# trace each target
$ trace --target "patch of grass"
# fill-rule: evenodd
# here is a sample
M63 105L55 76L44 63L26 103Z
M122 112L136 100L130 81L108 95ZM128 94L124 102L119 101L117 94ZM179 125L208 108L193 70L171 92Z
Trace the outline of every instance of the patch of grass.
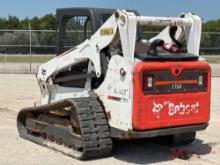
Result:
M212 55L208 56L201 56L206 59L208 63L213 63L217 64L220 63L220 55Z
M7 54L6 59L4 55L1 55L0 58L0 62L18 63L29 63L31 61L33 63L44 63L55 57L54 55L32 55L31 58L27 55L8 55Z

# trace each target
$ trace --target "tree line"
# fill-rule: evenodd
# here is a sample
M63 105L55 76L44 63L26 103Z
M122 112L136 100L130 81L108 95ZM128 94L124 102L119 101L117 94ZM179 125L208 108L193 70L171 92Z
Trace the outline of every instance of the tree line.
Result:
M15 16L8 16L8 18L0 18L0 29L11 29L11 30L15 29L28 30L29 28L29 24L30 24L32 29L35 30L56 30L57 23L56 18L56 16L52 14L49 14L42 17L34 17L30 19L29 18L21 19ZM220 32L220 19L216 20L211 20L204 23L203 24L203 32ZM159 27L148 27L144 30L151 31L159 31L162 29Z
M8 16L8 18L0 18L0 29L8 29L12 30L15 29L24 30L28 30L29 28L29 24L30 24L32 29L35 30L55 30L56 28L57 23L56 22L56 16L52 14L49 14L44 16L39 18L40 17L34 17L30 19L29 18L21 19L17 18L19 17L13 16Z

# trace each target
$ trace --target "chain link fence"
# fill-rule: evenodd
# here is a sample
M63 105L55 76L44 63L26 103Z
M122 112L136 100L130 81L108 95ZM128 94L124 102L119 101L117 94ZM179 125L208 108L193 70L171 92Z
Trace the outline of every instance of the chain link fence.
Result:
M202 33L202 34L200 50L200 54L205 55L203 54L208 55L220 55L220 32L206 32Z
M22 66L26 66L25 73L31 72L35 72L38 65L45 62L50 59L54 57L57 52L57 37L58 33L54 30L0 30L0 72L6 72L2 70L9 68L12 68L12 63L22 63ZM220 55L220 32L203 32L202 35L200 53L202 55ZM144 32L143 38L148 39L153 37L159 33L157 32ZM71 32L71 36L77 37L76 32ZM18 73L14 71L20 68L16 68L13 72ZM4 63L4 65L1 64Z
M56 40L57 32L53 30L4 30L0 30L0 53L3 54L29 54L30 52L33 54L55 54L56 52Z
M56 54L57 52L57 42L56 44L57 32L54 30L0 30L0 53L3 54L30 54L28 53L37 54ZM201 45L200 54L213 55L220 55L220 32L205 32L203 33L202 34ZM157 32L144 32L144 38L148 39L153 37L159 33Z

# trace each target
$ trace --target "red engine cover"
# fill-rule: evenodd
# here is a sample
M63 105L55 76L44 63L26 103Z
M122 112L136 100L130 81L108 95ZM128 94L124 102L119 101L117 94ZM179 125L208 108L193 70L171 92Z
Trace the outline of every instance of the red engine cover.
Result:
M211 70L209 65L205 62L197 61L191 62L141 62L137 64L134 69L133 76L133 113L132 117L133 127L134 130L144 130L160 128L171 127L204 123L208 123L210 116L210 98L211 76ZM143 91L143 75L149 72L155 71L159 73L161 71L167 71L174 76L180 76L174 74L174 71L177 67L182 74L184 70L199 70L207 72L207 85L208 85L206 89L202 91L173 92L161 93L147 93Z

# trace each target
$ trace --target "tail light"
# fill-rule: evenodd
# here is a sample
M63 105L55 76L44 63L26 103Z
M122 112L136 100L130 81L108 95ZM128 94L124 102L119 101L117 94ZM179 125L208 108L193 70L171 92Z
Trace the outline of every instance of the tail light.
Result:
M154 76L152 75L145 75L143 78L143 90L146 91L153 91L154 85Z
M200 74L198 78L198 86L205 88L209 87L208 86L208 74L206 73L202 73L204 74Z

